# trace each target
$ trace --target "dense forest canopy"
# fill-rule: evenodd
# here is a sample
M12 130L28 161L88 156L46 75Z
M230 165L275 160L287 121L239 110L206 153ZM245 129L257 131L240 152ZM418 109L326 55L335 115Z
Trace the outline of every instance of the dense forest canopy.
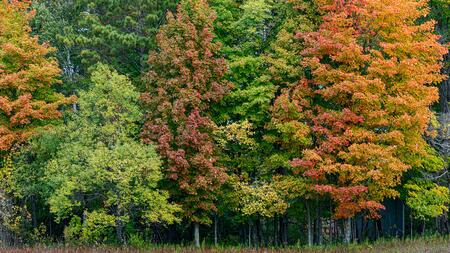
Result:
M257 246L285 246L297 243L306 245L372 240L382 237L402 237L431 233L450 234L450 176L448 169L450 151L449 118L450 87L448 50L450 2L445 0L71 0L0 0L0 245L9 245L60 242L88 245L108 244L137 246L147 243L200 243Z

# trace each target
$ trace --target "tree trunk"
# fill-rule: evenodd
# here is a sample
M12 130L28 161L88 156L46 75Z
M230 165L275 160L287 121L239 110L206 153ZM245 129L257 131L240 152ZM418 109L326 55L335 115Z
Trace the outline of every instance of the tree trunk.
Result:
M316 240L317 244L321 245L322 243L322 228L321 211L321 205L317 202L318 209L317 207L316 212L316 232L317 238Z
M328 227L329 225L328 229L329 237L329 243L331 243L332 245L333 241L333 233L334 235L333 226L333 220L330 216Z
M320 246L323 242L323 240L322 225L323 227L322 222L322 218L319 216L317 219L317 242Z
M122 245L125 245L126 243L125 237L124 234L124 223L121 217L122 217L124 212L123 211L120 202L117 204L116 211L116 234L118 242ZM116 192L117 199L121 200L121 194L118 192Z
M72 103L72 108L73 112L77 112L77 103L75 102ZM74 97L76 94L74 91L73 93Z
M377 219L376 222L378 230L378 238L383 237L384 235L383 226L381 220L382 219Z
M405 205L402 201L402 237L405 238Z
M312 246L313 244L313 237L312 220L310 207L308 201L306 201L307 217L307 224L308 242L308 246Z
M360 235L360 241L365 241L366 236L367 232L367 228L368 222L364 217L361 221L362 226L361 224Z
M252 221L252 234L253 246L257 248L258 246L258 240L257 221L256 223Z
M440 216L436 216L434 220L435 220L435 229L438 233L442 233L441 232L439 224L439 220Z
M333 243L334 238L335 238L334 234L336 233L334 233L335 227L335 223L333 218L331 217L330 216L329 225L329 243ZM332 211L332 205L330 201L328 208L329 206L329 210L330 214L334 213Z
M280 219L280 229L282 244L283 246L287 246L288 244L288 218L287 214L283 214Z
M269 247L267 246L271 245L271 238L267 233L268 230L269 232L269 224L268 224L266 219L262 219L260 220L261 224L261 245L265 246L263 247Z
M124 229L123 221L119 218L117 219L116 220L116 234L118 242L122 245L126 244L124 234L123 228Z
M265 242L264 238L263 237L263 223L260 218L259 220L258 218L257 223L257 227L258 239L258 243L260 247L263 247Z
M446 113L450 112L449 108L450 96L450 81L448 78L443 81L442 82L439 87L439 93L440 97L439 101L440 107L440 112L442 113ZM448 54L444 57L444 61L447 62L449 61L449 54ZM443 75L444 74L448 74L448 69L444 68L442 70Z
M274 240L274 246L278 246L279 239L278 238L279 235L278 230L278 218L276 215L274 218L274 234L273 232Z
M194 222L194 243L196 248L200 248L200 241L199 228L199 224L198 222Z
M424 219L422 222L422 235L424 235L426 231L426 222Z
M218 217L219 216L215 215L214 220L214 243L217 248L218 245Z
M450 233L450 229L449 222L450 220L448 218L448 212L444 212L444 214L442 220L442 226L443 232L442 232L443 234L448 233Z
M7 244L6 239L6 232L3 228L1 224L0 225L0 248L8 246L5 244Z
M412 213L410 216L410 236L412 239L413 235L413 222Z
M351 218L348 218L344 220L344 242L345 244L349 244L351 241L351 235L352 229Z
M52 221L50 218L48 221L49 232L50 236L53 236Z
M32 209L32 218L33 228L37 228L38 224L37 223L37 219L36 202L36 197L34 196L31 197Z
M252 246L251 241L252 232L251 234L252 228L252 221L250 220L248 224L248 247L251 247Z
M239 236L240 244L245 245L246 243L246 230L243 224L241 223L238 224Z

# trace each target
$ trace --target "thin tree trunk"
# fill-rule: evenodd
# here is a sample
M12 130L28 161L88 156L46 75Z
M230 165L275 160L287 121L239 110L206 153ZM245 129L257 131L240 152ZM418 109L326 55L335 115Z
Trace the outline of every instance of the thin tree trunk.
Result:
M341 232L340 225L338 220L334 220L334 221L335 237L334 235L335 239L336 242L341 236Z
M317 240L317 244L321 245L322 243L322 226L321 213L320 211L321 207L319 204L318 207L316 211L316 226Z
M53 236L52 224L52 220L50 218L48 224L49 228L49 232L50 236Z
M268 228L267 220L266 219L262 219L260 220L261 224L261 245L265 246L263 247L268 247L271 243L271 238L267 234ZM266 236L267 235L267 238Z
M200 248L200 241L199 228L199 224L198 222L194 222L194 240L195 246L196 248Z
M374 221L376 233L375 235L377 240L378 239L380 235L378 224L378 222L376 221Z
M287 246L288 244L288 218L287 214L283 214L280 218L280 222L281 224L280 228L281 238L283 246Z
M439 216L435 217L435 224L436 230L439 234L440 233L439 218Z
M121 218L123 214L123 211L119 202L116 208L116 233L117 239L121 245L125 245L126 243L125 237L124 234L124 223ZM116 191L117 199L120 199L121 194L117 192Z
M116 220L116 233L117 239L121 245L122 245L126 244L124 236L124 234L123 227L124 229L123 221L119 218L117 219Z
M77 108L77 103L75 102L72 103L72 108L73 112L77 112L78 111ZM73 92L74 97L75 96L75 92Z
M402 237L405 238L405 205L402 201Z
M333 232L334 234L333 227L333 220L330 216L329 223L329 229L328 227L329 233L329 243L332 243L333 241Z
M0 248L8 246L7 243L7 239L6 232L1 224L0 225Z
M345 244L349 244L351 241L351 235L352 229L351 222L351 218L348 218L344 220L344 242Z
M333 243L334 235L334 226L335 228L334 220L331 216L330 218L329 229L329 242L332 243ZM330 201L329 206L329 210L330 214L334 213L332 211L332 205Z
M278 218L276 215L274 218L274 234L273 232L274 240L274 246L278 246L279 239L278 238L279 233L278 232Z
M439 99L440 107L440 112L443 113L447 113L450 111L449 109L450 93L450 80L447 78L440 84L439 89L440 101ZM444 61L448 62L449 58L449 54L448 54L444 56ZM448 74L448 69L444 68L442 70L443 74Z
M261 219L258 219L257 222L258 241L259 246L262 247L263 247L265 242L263 236L263 225Z
M364 241L366 237L367 231L367 226L368 222L364 217L361 222L362 223L360 233L361 234L360 239L362 241Z
M410 216L410 236L412 239L413 235L413 222L412 213Z
M254 247L258 248L258 232L257 229L258 231L257 221L255 225L253 221L252 222L252 238Z
M450 229L448 216L448 212L444 212L444 214L442 220L442 227L443 233L450 233Z
M379 229L379 236L382 237L383 237L384 234L383 225L380 218L379 220L378 218L377 222Z
M308 242L308 246L312 246L313 244L313 236L312 223L311 212L310 207L308 201L306 201L307 217L307 223Z
M243 224L239 223L238 228L239 226L239 239L241 244L244 245L246 244L246 230Z
M214 243L217 248L218 245L218 217L216 214L214 217Z
M35 196L32 196L31 200L32 204L32 218L33 228L37 228L37 219L36 204L36 200Z
M248 247L249 247L253 246L251 244L251 234L252 226L251 221L249 221L248 226Z

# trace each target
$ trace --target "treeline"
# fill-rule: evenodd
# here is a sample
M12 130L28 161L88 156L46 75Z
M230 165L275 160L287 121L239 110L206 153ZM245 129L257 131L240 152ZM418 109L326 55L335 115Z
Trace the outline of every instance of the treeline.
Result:
M182 243L241 244L251 246L285 246L291 244L349 243L392 236L402 237L428 233L449 234L450 176L448 172L449 139L447 118L449 95L447 51L449 1L385 0L349 1L329 0L75 0L0 0L0 245L63 242L70 244L114 244L140 246L146 243Z

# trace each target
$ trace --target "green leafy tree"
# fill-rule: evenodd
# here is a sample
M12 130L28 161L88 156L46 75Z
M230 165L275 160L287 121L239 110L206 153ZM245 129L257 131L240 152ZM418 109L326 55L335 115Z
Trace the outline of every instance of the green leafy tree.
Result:
M425 220L439 216L448 211L448 206L450 203L450 192L447 187L438 185L428 180L419 180L421 181L410 182L404 185L404 188L408 191L407 194L406 203L412 210L415 217L421 220Z
M73 114L66 125L58 129L63 137L57 152L46 166L45 179L52 190L48 198L50 210L58 220L69 219L72 225L67 232L86 242L102 242L111 236L108 231L115 231L117 242L126 243L125 227L133 222L140 221L145 223L158 222L166 222L171 223L177 220L174 215L180 208L167 202L168 193L158 189L158 183L162 176L159 157L153 147L141 143L135 139L140 130L138 124L142 116L138 107L139 95L127 78L101 64L91 76L92 86L87 92L81 92L79 101L80 111ZM79 234L72 232L80 217L83 225Z
M450 203L450 193L448 187L445 187L447 184L445 176L447 172L442 172L443 168L446 168L446 163L443 158L439 155L437 151L429 147L426 151L430 154L423 158L421 164L412 168L403 177L403 182L400 188L401 197L405 200L407 206L411 208L413 216L423 221L438 217L448 212L448 206Z
M312 31L317 18L312 3L307 1L272 1L250 0L245 1L215 0L210 4L218 13L216 24L219 39L225 44L222 50L230 66L227 76L235 85L230 94L223 99L220 105L216 107L215 121L221 126L220 137L224 140L222 144L221 161L228 170L233 179L228 183L236 185L224 189L224 194L232 196L224 198L233 202L237 190L242 189L241 196L250 190L254 190L247 204L243 206L238 203L230 203L223 208L231 207L239 212L232 214L237 217L242 213L245 217L243 221L260 217L273 217L285 213L287 204L292 201L289 196L299 196L290 191L286 192L282 186L290 185L294 188L305 183L300 180L294 183L288 160L292 158L291 149L283 149L278 131L271 121L274 100L281 90L296 83L303 75L303 67L299 64L303 47L302 41L295 35L299 32ZM277 200L272 202L256 196L269 188ZM255 212L250 215L245 206L266 206L275 204L263 212ZM304 189L298 189L298 193L304 192ZM245 134L246 140L241 139ZM282 201L286 205L279 205ZM282 174L287 177L278 177ZM248 208L254 210L259 208Z

